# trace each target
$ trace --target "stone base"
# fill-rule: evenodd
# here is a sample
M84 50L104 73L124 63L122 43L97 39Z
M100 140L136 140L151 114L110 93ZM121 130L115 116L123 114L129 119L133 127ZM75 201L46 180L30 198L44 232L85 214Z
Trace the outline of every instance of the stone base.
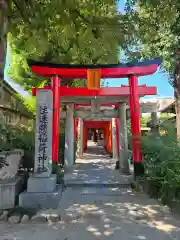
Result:
M47 172L35 173L32 174L32 177L41 178L45 178L53 176L52 175L52 173L48 171Z
M51 193L55 190L56 186L57 177L56 174L53 174L49 177L41 177L34 175L30 177L29 177L27 185L27 192L30 193Z
M18 202L18 196L23 190L24 181L22 177L17 177L16 179L10 180L6 180L0 181L0 209L6 209L14 207Z
M43 192L45 193L39 192L40 193L27 192L25 191L19 195L19 206L28 208L39 209L47 209L51 208L54 209L58 207L59 205L62 194L62 185L57 185L55 190L52 192Z

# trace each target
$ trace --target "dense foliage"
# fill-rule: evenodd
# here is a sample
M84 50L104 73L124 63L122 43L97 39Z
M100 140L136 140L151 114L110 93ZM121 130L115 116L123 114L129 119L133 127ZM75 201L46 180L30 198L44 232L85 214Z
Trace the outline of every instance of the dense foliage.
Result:
M19 125L21 126L16 126L8 125L4 123L1 123L0 126L0 141L1 151L3 150L7 151L15 149L20 149L24 150L24 157L25 161L23 164L25 168L33 168L34 152L34 142L35 140L34 127L33 125L27 126Z
M117 1L97 1L83 0L67 1L61 0L45 1L41 0L27 1L13 0L12 3L6 4L5 1L1 1L0 15L4 17L1 22L9 27L3 29L4 37L9 31L8 39L8 43L10 47L9 66L9 78L23 86L26 90L30 90L34 86L38 87L50 82L49 79L40 78L33 75L27 64L27 59L30 58L40 61L60 63L82 64L115 63L119 62L119 56L120 46L124 43L127 32L126 26L127 22L125 16L121 15L117 12ZM66 84L77 87L86 86L86 81L75 79L69 79L65 82L63 78L62 84ZM32 111L34 111L34 104L30 98L24 100L25 105ZM63 156L63 149L60 152L60 160ZM65 136L61 133L61 139ZM5 37L2 41L6 42ZM104 86L107 83L103 82Z
M127 0L127 11L129 15L129 19L133 27L132 35L128 39L126 43L126 55L131 59L151 58L159 56L163 56L163 68L169 75L170 82L174 88L176 101L177 136L180 137L180 57L179 45L180 25L180 3L176 0L150 0L146 1L142 0ZM161 199L164 203L172 205L174 201L179 201L180 199L179 191L180 179L180 161L179 157L180 153L180 149L176 139L176 131L175 124L170 121L166 121L161 125L160 130L164 130L165 135L157 137L151 135L142 137L143 148L144 152L146 175L144 176L143 183L148 186L148 193L152 196Z
M180 149L177 143L176 134L176 124L171 120L173 119L168 119L166 115L162 115L161 119L160 130L162 134L158 136L154 136L151 132L143 136L142 137L142 144L144 155L145 174L141 180L141 184L145 192L149 194L152 197L157 198L165 204L172 206L176 202L180 202L180 193L179 195L180 187ZM132 138L130 130L128 135L129 147L129 159L132 164ZM145 123L148 118L142 118L140 122Z
M127 43L127 54L131 52L133 58L151 58L157 56L163 56L163 67L169 72L173 74L177 58L177 51L179 44L179 20L180 8L178 0L157 0L159 1L149 0L146 1L142 0L127 0L127 10L129 13L129 17L132 21L134 28L131 37Z
M24 159L22 163L24 168L28 169L29 170L33 168L34 167L34 163L35 143L35 133L34 124L33 120L32 123L26 126L22 125L18 125L14 126L4 123L1 120L0 127L0 147L1 145L0 151L7 151L15 149L20 149L24 150ZM63 129L64 124L62 122L61 125L61 131L59 137L59 163L62 163L64 158L64 145L65 141L64 136L64 127Z
M180 149L177 143L176 138L176 134L174 126L169 121L169 124L166 124L162 127L167 130L167 134L155 138L153 135L146 136L142 138L144 154L145 161L145 165L146 173L143 180L144 183L148 184L149 192L148 192L151 196L159 198L163 203L171 205L174 201L180 201L180 196L179 192L180 188Z
M126 32L125 23L126 19L122 16L118 15L117 10L116 1L97 1L83 0L67 1L61 0L57 1L43 0L16 0L10 1L0 1L0 47L3 42L3 49L5 53L7 32L9 32L8 41L10 48L10 56L9 61L10 65L9 78L18 83L27 90L31 90L32 86L40 86L50 81L49 80L36 77L31 72L27 64L27 59L30 58L40 61L62 63L78 63L82 64L87 63L91 64L102 63L118 63L120 46L124 42ZM2 129L4 137L12 140L4 141L4 144L8 143L7 148L14 148L16 143L24 149L29 146L34 145L28 142L26 147L26 133L22 134L21 130L8 128ZM80 81L73 79L68 79L65 83L76 87L86 85L85 81ZM33 100L29 98L24 100L25 105L33 112L34 110L34 104ZM4 150L5 145L1 145ZM32 132L27 134L33 134L33 129ZM22 145L17 142L22 142Z
M170 78L170 82L174 88L174 92L176 101L177 127L177 137L180 138L180 53L179 49L180 41L179 34L180 36L180 2L177 0L127 0L127 11L129 15L129 22L133 25L132 35L128 39L126 43L126 54L132 59L151 58L159 56L163 56L163 69L169 74Z
M125 16L118 13L117 8L117 1L109 1L105 0L101 1L82 0L68 1L61 0L45 1L40 0L30 1L21 1L15 0L12 4L9 27L9 42L12 51L10 75L14 80L24 86L27 90L40 84L40 80L32 75L27 65L26 59L31 58L40 61L62 63L94 64L101 63L117 63L119 60L119 51L125 40L127 33L127 20ZM76 81L77 85L84 85L83 81L80 83ZM68 79L67 83L70 84L73 82Z

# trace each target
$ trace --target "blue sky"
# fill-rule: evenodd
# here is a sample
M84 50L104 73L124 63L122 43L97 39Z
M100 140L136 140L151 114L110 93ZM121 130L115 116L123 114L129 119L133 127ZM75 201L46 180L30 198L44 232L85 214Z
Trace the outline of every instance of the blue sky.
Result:
M162 73L159 69L156 73L150 76L140 77L139 80L139 84L146 84L149 86L156 86L158 92L157 97L173 97L174 93L173 94L173 89L169 83L168 80L168 74ZM7 56L5 72L5 80L9 82L12 86L14 88L23 95L24 95L28 94L18 85L9 80L7 76L7 68L9 60L9 56ZM121 85L122 84L128 84L128 80L126 79L108 79L106 80L109 84L109 87L117 87ZM119 4L118 5L119 11L123 12L125 3L125 0L120 0Z
M169 83L168 80L168 75L166 74L160 73L162 72L158 70L155 74L148 76L143 77L139 77L138 82L140 84L145 84L148 86L156 86L157 88L157 97L173 97L174 93L173 94L173 89ZM117 87L121 85L122 84L128 84L128 79L124 79L126 78L122 79L109 79L107 80L109 84L110 87Z

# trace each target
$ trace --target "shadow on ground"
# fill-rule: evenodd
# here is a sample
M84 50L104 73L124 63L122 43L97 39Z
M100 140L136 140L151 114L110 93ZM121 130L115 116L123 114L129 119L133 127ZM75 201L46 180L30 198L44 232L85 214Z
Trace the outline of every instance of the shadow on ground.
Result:
M4 240L22 240L20 239L32 240L57 239L61 240L87 239L85 240L96 239L130 240L137 239L151 240L154 239L161 240L180 239L180 221L172 216L169 212L165 213L163 207L158 204L155 200L149 199L144 194L138 194L126 189L111 189L115 194L110 196L107 189L106 193L97 192L93 194L97 189L86 189L79 188L75 189L68 189L65 193L64 198L60 204L60 209L43 211L42 214L46 216L56 214L60 215L61 219L60 221L55 223L49 222L41 224L37 222L34 224L25 224L9 226L0 225L1 239Z
M77 240L81 239L90 240L94 239L131 240L157 240L165 240L180 239L180 220L176 218L163 206L156 201L147 197L146 195L134 192L128 187L128 176L122 176L119 172L114 170L115 165L115 161L103 154L103 148L93 149L93 145L89 153L85 153L85 159L80 159L73 168L69 168L65 175L65 180L68 187L66 189L59 204L58 209L51 209L40 212L39 216L45 216L45 220L56 218L55 222L49 220L42 224L38 222L16 225L0 224L0 239L5 240L50 240ZM118 187L124 181L127 188ZM68 182L74 184L72 188Z

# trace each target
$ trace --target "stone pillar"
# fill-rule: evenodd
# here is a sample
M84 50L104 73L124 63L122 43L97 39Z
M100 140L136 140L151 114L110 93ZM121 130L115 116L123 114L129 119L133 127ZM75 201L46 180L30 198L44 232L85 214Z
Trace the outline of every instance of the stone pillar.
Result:
M112 118L112 148L113 152L112 150L113 154L113 159L119 160L118 159L117 144L117 137L116 126L116 122L115 118Z
M65 150L64 161L65 165L73 165L74 163L74 104L71 104L67 105L66 123L65 124Z
M51 175L52 169L52 121L53 113L52 109L53 105L53 98L52 91L48 90L39 90L38 92L37 90L36 101L36 123L35 148L34 169L34 174L48 177L49 176Z
M159 128L158 119L157 112L152 112L151 115L151 130L152 134L157 135L159 135Z
M126 104L124 103L120 103L119 105L119 109L118 109L120 125L119 126L119 131L120 147L120 151L119 155L120 161L119 159L120 165L120 170L124 173L129 173L128 153L128 145L127 130L126 113Z
M77 157L82 158L83 154L83 119L81 118L79 118L78 125L78 134L77 149Z
M48 90L43 90L37 90L36 109L36 130L35 149L34 168L34 172L28 179L27 186L27 190L23 192L19 195L19 205L23 207L34 208L38 209L53 208L57 208L58 206L60 197L62 193L61 186L57 186L57 178L56 174L52 174L52 132L53 100L52 91Z

